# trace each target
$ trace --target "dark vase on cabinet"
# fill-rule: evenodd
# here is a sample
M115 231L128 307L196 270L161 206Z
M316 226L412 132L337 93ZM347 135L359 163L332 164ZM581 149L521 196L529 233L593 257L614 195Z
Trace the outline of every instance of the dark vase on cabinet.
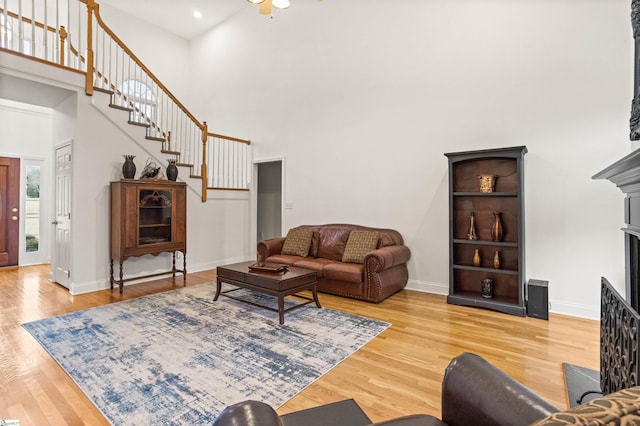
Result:
M486 308L523 317L526 313L525 299L524 178L524 156L528 149L524 146L514 147L450 153L444 155L448 157L449 167L450 281L447 302L453 304ZM493 176L492 191L479 189L478 176ZM473 260L477 249L487 257L488 262L478 265ZM469 216L473 217L477 239L469 240ZM479 285L486 279L491 281L491 296Z
M172 181L176 181L177 179L178 174L178 170L175 159L169 159L168 161L168 165L166 171L166 175L168 180Z
M123 177L126 179L133 179L135 176L136 170L136 166L133 160L135 157L135 155L123 155L124 159L125 157L125 162L123 163L122 170Z

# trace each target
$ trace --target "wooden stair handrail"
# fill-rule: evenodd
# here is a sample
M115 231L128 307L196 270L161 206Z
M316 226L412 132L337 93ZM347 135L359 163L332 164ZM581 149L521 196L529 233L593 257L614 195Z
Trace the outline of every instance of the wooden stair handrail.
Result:
M252 144L250 140L242 139L214 133L206 132L207 136L236 142L243 143L248 145Z
M90 3L93 3L96 20L100 26L130 57L167 95L196 125L199 129L203 130L203 126L186 108L173 94L141 61L126 45L122 40L117 37L113 31L105 24L100 15L100 6L92 0L77 0L90 7ZM92 49L88 47L88 51L92 51Z

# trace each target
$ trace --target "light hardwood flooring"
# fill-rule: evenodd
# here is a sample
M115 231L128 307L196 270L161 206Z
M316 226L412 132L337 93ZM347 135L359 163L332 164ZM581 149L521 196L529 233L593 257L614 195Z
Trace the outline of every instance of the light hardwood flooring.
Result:
M443 373L451 358L465 351L477 353L560 408L567 408L562 363L567 362L598 370L599 356L599 322L560 315L551 314L549 321L518 317L481 309L448 305L444 296L403 290L378 305L320 293L322 306L390 322L393 326L278 409L281 414L353 397L374 422L414 413L440 414L440 390ZM0 419L19 419L22 425L108 425L106 420L61 368L19 324L26 322L182 287L182 279L163 279L125 287L123 296L115 289L73 296L64 288L48 280L49 265L0 269ZM215 270L188 274L187 286L197 285L215 280Z

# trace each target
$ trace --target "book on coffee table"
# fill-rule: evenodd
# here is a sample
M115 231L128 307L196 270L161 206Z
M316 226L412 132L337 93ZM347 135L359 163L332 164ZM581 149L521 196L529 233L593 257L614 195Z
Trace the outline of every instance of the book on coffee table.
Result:
M274 263L262 262L258 262L253 264L248 267L250 271L269 272L282 272L288 270L288 265Z

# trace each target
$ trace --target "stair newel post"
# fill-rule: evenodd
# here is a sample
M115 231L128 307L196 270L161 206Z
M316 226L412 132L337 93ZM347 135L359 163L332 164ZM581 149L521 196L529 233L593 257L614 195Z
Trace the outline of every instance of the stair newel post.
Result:
M206 146L208 138L208 127L206 122L203 122L202 147L203 147L202 154L201 172L202 182L202 202L205 202L207 200L207 196L208 178L207 174L206 153Z
M67 32L65 27L64 26L60 26L59 32L60 44L59 59L59 63L60 65L64 65L65 61L65 43L67 36Z
M94 63L93 52L93 46L92 37L93 33L92 29L93 25L93 13L97 6L94 0L86 0L87 8L87 43L86 74L85 93L90 96L93 94Z

